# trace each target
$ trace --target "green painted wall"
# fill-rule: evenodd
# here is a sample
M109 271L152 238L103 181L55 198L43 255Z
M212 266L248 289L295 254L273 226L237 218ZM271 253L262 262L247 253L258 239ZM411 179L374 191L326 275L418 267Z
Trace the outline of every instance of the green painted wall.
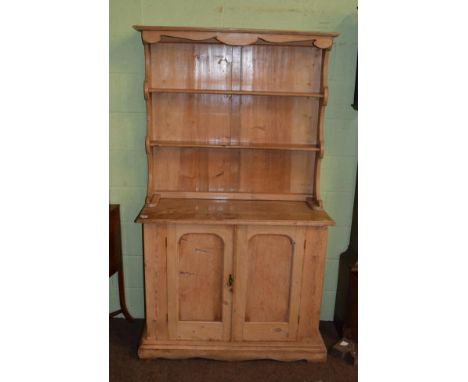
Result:
M347 248L349 239L357 161L357 113L350 106L353 98L357 47L357 0L201 0L110 0L110 202L121 204L121 211L126 295L128 308L135 317L144 318L142 241L141 226L133 222L144 201L146 182L146 157L144 148L145 126L145 106L142 87L144 75L143 50L139 34L130 27L135 24L183 26L279 29L340 32L341 36L336 41L330 58L329 77L330 96L325 118L325 157L323 162L321 189L326 209L338 224L330 230L321 316L321 320L333 320L339 255ZM118 308L117 281L115 275L110 281L110 311Z

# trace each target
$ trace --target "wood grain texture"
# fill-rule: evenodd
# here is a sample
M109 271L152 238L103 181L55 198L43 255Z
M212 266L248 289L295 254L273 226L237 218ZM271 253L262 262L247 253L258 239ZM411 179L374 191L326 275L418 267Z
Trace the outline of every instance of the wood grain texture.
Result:
M288 144L266 143L257 143L259 144L251 143L238 144L224 143L204 143L192 141L175 141L155 140L150 142L151 146L158 147L201 148L235 149L243 149L278 150L303 151L319 151L320 149L314 145L306 144Z
M331 48L333 42L333 38L339 35L335 33L311 32L283 31L259 30L194 28L168 27L156 27L140 26L136 25L135 29L142 32L142 38L144 42L152 44L158 43L183 42L191 41L199 43L203 42L218 43L229 45L244 46L254 44L295 45L314 47L321 49L327 49Z
M293 92L319 92L320 88L321 62L321 50L313 48L306 49L298 47L253 46L252 46L242 48L242 90L257 91L283 91L287 90Z
M255 46L237 47L215 44L187 44L151 44L148 55L151 59L149 81L151 81L151 128L147 145L152 146L149 182L151 192L166 191L199 192L230 192L284 194L308 194L316 199L319 195L318 176L320 158L314 152L323 153L321 126L322 110L319 100L308 96L322 97L323 86L322 50L315 48L272 46ZM212 146L230 148L230 152L214 151Z
M141 338L138 350L138 355L140 359L159 358L175 359L199 357L227 361L237 361L255 359L271 359L281 361L292 361L305 360L313 362L326 362L327 350L320 335L311 341L304 342L290 341L246 341L240 342L210 341L201 341L197 340L185 341L181 340L177 341L154 341L146 340L145 331Z
M327 95L326 99L320 101L319 110L318 124L317 135L317 140L320 148L319 155L317 156L314 164L315 168L314 172L315 174L313 196L315 208L323 208L323 202L321 196L320 188L321 162L323 158L324 154L324 129L325 107L327 103L328 93L328 69L329 51L325 49L322 53L323 70L322 68L320 83L322 89Z
M210 32L233 33L254 33L278 35L307 36L330 37L337 37L341 34L334 32L320 32L288 30L255 29L253 28L246 29L238 28L219 28L195 27L173 26L161 26L139 25L134 25L133 28L138 31L160 31L183 32Z
M151 63L152 79L151 88L198 89L212 89L225 90L230 89L231 83L231 74L232 48L224 45L176 44L151 44L151 56L155 58Z
M327 74L329 51L336 33L135 26L141 32L145 50L145 69L144 94L147 111L147 130L145 145L148 158L148 188L145 204L136 221L144 224L146 328L140 343L139 354L141 358L165 357L170 358L204 357L226 360L267 358L282 360L326 360L326 351L318 329L326 245L327 226L335 224L323 209L320 193L320 163L324 154L324 113L328 98Z
M151 338L161 340L168 339L167 308L167 296L166 279L167 275L166 260L166 225L156 224L146 224L143 226L144 248L144 269L145 291L145 310L147 329L147 335Z
M168 298L169 320L169 334L171 339L189 339L228 340L230 336L231 308L231 292L227 285L228 278L232 271L232 256L233 232L231 227L224 226L168 225Z
M222 296L223 274L223 264L224 244L221 238L216 235L205 233L188 233L183 235L179 239L179 262L178 266L179 288L178 296L179 298L179 321L221 321L222 317Z
M323 279L326 255L327 231L324 227L316 228L312 228L308 227L306 231L306 246L304 254L304 262L303 266L300 307L299 312L298 339L303 340L315 338L317 335L320 316L320 311L322 295Z
M305 230L303 227L290 227L252 226L239 226L237 230L235 271L236 277L236 286L234 290L233 329L233 339L237 341L262 341L295 340L296 338L300 299Z
M187 223L214 224L245 224L278 225L325 226L334 224L333 220L329 217L325 211L314 211L303 201L233 200L187 199L161 198L157 207L144 207L136 221L140 223Z
M267 97L241 96L240 123L240 142L247 143L263 143L292 144L300 145L303 144L309 144L313 145L317 143L317 120L319 103L317 99L312 99L292 97Z
M155 87L157 88L148 88L148 93L165 94L202 94L225 95L234 95L257 96L270 96L293 97L323 98L325 97L325 93L311 92L285 91L265 90L224 90L205 88L185 88L181 89L177 88L167 88L165 87L161 88Z
M198 192L232 192L292 194L300 193L307 194L312 194L313 190L314 160L316 153L312 151L297 150L274 150L270 149L254 150L239 149L221 150L212 148L170 147L160 147L154 150L153 162L154 172L154 192L167 191Z
M150 198L154 191L152 185L153 187L153 152L152 147L150 144L152 133L151 134L153 117L152 112L152 103L151 98L148 92L148 87L151 82L152 75L151 66L151 49L149 44L145 43L144 45L145 65L145 79L144 84L145 104L147 116L147 122L145 142L145 149L147 156L148 177L147 186L147 193L145 202L148 203Z
M221 200L239 200L262 201L302 201L307 200L309 194L295 193L282 194L260 193L236 192L197 192L175 191L158 191L158 195L165 198L188 199L192 199L194 203L198 199ZM144 222L142 220L138 222Z
M152 97L153 112L152 139L166 141L189 141L218 144L230 142L230 133L231 101L230 96L226 95L188 94L153 94Z
M264 234L255 236L249 239L247 257L248 257L247 266L248 294L247 292L245 322L288 322L288 317L290 301L290 291L291 281L292 259L294 252L294 242L288 236L282 235L266 235Z

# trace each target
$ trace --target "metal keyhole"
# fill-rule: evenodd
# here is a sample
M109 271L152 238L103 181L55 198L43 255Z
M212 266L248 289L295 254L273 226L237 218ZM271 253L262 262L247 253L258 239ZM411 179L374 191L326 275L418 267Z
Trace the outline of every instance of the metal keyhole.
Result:
M234 279L232 275L233 274L229 274L228 282L227 286L230 288L232 288L234 280Z

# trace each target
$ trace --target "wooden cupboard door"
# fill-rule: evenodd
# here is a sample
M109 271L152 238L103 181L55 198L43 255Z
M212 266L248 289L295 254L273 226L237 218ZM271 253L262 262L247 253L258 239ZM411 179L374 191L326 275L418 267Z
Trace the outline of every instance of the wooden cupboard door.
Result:
M305 227L247 226L239 226L237 230L233 292L233 340L238 341L274 341L295 340L297 335L302 272L305 237Z
M229 226L217 225L191 225L176 224L168 225L167 242L167 255L168 319L169 339L196 340L229 340L231 328L231 289L228 285L232 272L232 258L233 228Z

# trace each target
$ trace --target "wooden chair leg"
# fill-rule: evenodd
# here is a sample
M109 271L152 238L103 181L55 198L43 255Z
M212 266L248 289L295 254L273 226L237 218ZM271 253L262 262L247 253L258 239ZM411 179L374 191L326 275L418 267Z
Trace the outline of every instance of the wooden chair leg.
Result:
M129 313L126 306L125 297L124 281L123 266L122 266L117 273L118 273L118 278L119 298L121 310L121 311L125 318L128 322L133 322L133 318L132 317Z

